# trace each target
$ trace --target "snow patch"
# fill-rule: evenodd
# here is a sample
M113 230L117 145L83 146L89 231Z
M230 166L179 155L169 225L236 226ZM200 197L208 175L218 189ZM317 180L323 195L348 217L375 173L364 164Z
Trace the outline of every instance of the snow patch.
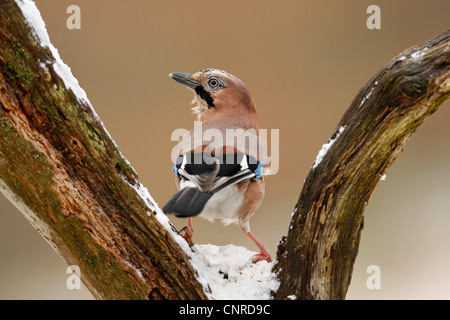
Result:
M21 10L36 39L40 42L41 47L48 47L50 50L55 60L53 64L53 69L63 81L67 89L71 89L72 91L79 100L85 102L88 106L92 108L85 91L80 86L77 79L73 75L70 68L62 60L57 49L51 44L44 20L34 2L30 0L15 0ZM51 64L51 61L46 61L46 64Z
M298 210L297 206L295 206L295 207L291 214L291 217L293 217Z
M279 286L279 282L276 275L272 271L274 262L261 261L257 263L251 263L252 257L255 253L243 247L234 245L218 246L210 244L197 244L193 246L194 253L193 258L198 271L201 276L199 281L208 285L206 292L209 299L222 300L267 300L271 299L271 292L277 290Z
M134 269L134 270L139 277L145 282L145 278L143 276L141 271L129 262L124 260L122 260L127 266L133 269Z
M358 107L358 108L362 108L361 107L367 100L371 95L376 86L377 86L378 82L379 81L375 81L374 85L370 90L368 94L362 99Z
M410 55L413 59L417 59L421 57L425 54L427 49L429 48L427 47L422 48L421 50L417 50Z
M334 143L340 136L344 131L346 127L347 126L341 126L338 131L334 139L330 139L328 143L324 144L318 154L312 168L315 169L321 162L328 151Z

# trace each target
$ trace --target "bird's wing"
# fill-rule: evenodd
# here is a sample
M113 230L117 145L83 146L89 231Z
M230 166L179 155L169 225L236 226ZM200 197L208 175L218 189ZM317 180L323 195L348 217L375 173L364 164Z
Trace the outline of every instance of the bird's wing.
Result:
M240 152L226 155L219 159L205 153L187 153L181 156L174 167L174 171L183 179L188 180L195 184L198 189L205 192L215 193L226 187L257 176L256 170L259 165L248 156Z

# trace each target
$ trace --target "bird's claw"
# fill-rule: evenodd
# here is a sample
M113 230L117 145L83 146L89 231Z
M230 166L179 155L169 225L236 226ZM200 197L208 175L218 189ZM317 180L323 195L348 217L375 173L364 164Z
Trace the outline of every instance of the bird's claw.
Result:
M187 242L191 248L194 244L194 243L192 239L194 231L192 227L188 225L184 227L180 230L180 233L185 233L181 235Z
M272 260L270 254L268 252L266 253L261 252L261 253L253 255L252 259L252 263L256 263L260 261L266 261L270 263Z

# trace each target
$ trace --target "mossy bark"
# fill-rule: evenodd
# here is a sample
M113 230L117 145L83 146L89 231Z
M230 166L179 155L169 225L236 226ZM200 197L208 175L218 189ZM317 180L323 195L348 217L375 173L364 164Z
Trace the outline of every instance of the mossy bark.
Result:
M294 211L289 233L278 248L276 269L280 271L281 286L274 297L281 300L294 293L300 299L344 299L350 282L353 266L358 250L361 231L363 227L363 212L372 193L381 177L400 154L405 143L423 121L436 111L441 104L450 96L450 29L421 46L407 50L391 61L374 76L360 91L341 120L333 137L334 141L323 160L309 172ZM343 130L338 137L339 129Z
M20 209L36 228L69 264L79 265L81 272L81 278L96 298L111 299L204 299L205 295L185 254L147 206L132 186L138 184L138 178L134 170L123 157L89 106L66 88L63 81L53 70L54 58L48 48L43 48L38 44L15 2L11 0L0 1L0 188Z

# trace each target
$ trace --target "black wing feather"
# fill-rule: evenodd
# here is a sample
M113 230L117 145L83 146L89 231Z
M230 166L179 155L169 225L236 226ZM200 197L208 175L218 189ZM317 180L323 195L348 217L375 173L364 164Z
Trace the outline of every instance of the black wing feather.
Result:
M172 213L180 217L190 217L200 214L208 201L213 195L224 188L248 179L255 177L254 171L257 165L255 159L239 152L234 154L227 154L221 157L214 157L209 154L191 152L178 157L176 164L177 173L182 179L191 181L196 187L188 187L184 188L174 195L170 201L164 206L163 211L168 214Z
M167 214L174 214L178 217L188 217L195 216L201 213L208 200L212 197L212 193L201 192L200 190L193 188L184 188L173 196L171 200L163 207L163 211Z

